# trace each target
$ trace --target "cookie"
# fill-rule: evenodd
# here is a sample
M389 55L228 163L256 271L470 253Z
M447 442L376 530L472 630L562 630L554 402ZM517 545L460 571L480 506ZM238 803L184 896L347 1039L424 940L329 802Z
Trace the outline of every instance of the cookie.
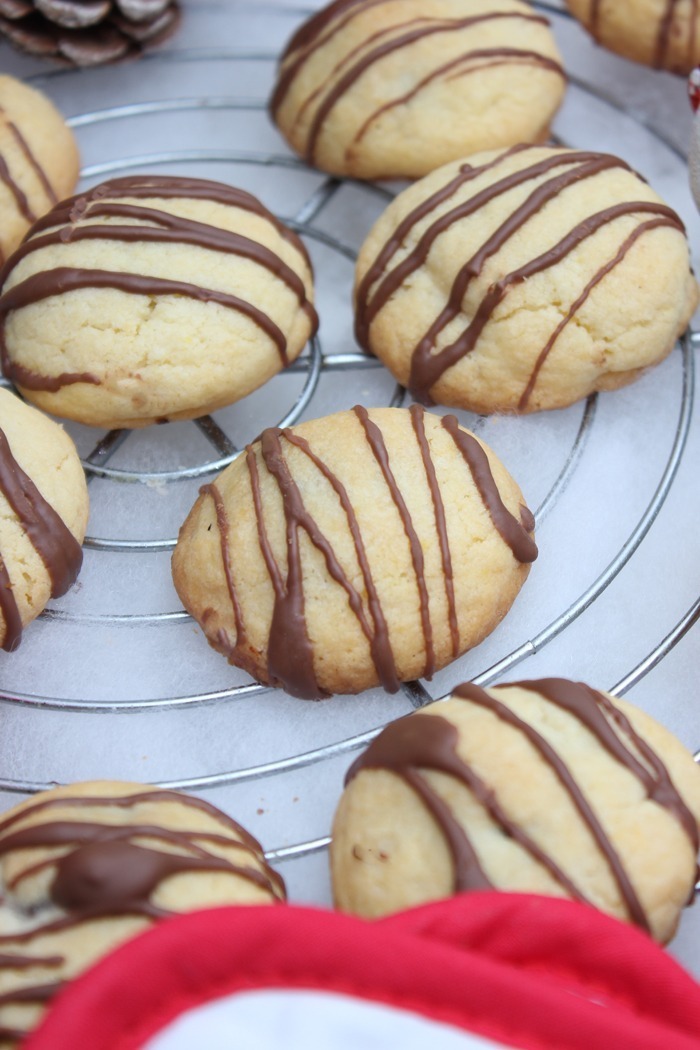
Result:
M361 249L356 268L356 336L361 345L379 358L418 401L459 407L481 413L504 412L522 413L565 407L596 391L611 390L630 383L669 353L698 304L698 286L690 270L688 246L682 221L624 161L613 156L556 147L517 146L508 150L484 153L444 167L401 193L376 223Z
M0 387L0 646L10 652L20 644L23 627L38 616L50 599L63 595L75 582L82 563L82 544L88 519L88 496L84 472L72 440L60 426Z
M196 417L243 398L297 357L316 327L310 262L300 239L250 194L223 184L199 179L141 175L113 180L58 205L37 224L1 274L0 335L4 371L30 400L51 413L87 424L109 428L140 427L155 422Z
M4 262L19 244L29 227L76 187L79 170L79 154L73 135L52 103L43 94L10 76L0 74L0 264Z
M567 81L547 19L519 0L336 0L306 21L290 41L282 57L270 105L271 116L292 148L314 166L331 173L367 179L390 177L420 177L447 162L480 150L546 140L550 123L561 102Z
M62 986L110 950L160 920L180 912L231 904L267 904L285 899L284 881L266 865L260 844L231 819L206 801L179 793L131 783L98 781L81 783L44 792L10 810L0 820L0 1047L15 1046L38 1022L45 1006Z
M675 0L566 0L569 10L602 46L635 62L680 74L687 74L700 60L700 10L694 0L680 4Z
M341 909L372 918L460 891L488 888L570 897L637 924L663 943L673 936L681 910L693 898L700 813L700 772L689 752L662 726L633 706L583 684L555 678L514 683L485 690L468 683L457 688L451 698L390 724L351 767L334 823L331 859L335 900Z
M307 700L335 693L356 693L378 684L393 693L402 681L428 676L482 640L502 620L518 593L538 552L531 534L535 523L518 487L492 452L451 417L432 416L420 408L367 410L361 406L285 430L270 429L201 494L181 530L173 558L173 580L184 606L201 626L210 644L256 678Z

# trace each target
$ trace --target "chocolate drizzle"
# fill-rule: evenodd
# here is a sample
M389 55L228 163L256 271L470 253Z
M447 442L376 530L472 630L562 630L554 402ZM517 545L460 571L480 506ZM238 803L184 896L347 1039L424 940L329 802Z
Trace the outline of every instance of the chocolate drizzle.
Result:
M153 207L117 203L119 199L200 199L242 209L265 218L298 250L308 265L308 256L299 239L247 193L221 184L195 179L140 177L118 179L61 203L33 227L30 236L4 266L0 276L3 286L16 266L29 255L44 248L84 240L118 241L127 244L150 243L186 244L245 258L268 270L292 291L315 333L319 320L301 279L276 253L244 236ZM239 296L182 281L129 273L67 267L59 267L28 277L5 292L0 299L0 352L4 373L24 388L54 392L71 383L100 383L94 374L64 372L53 377L39 374L10 359L5 342L4 321L9 312L70 291L92 288L108 288L131 294L155 297L177 295L235 310L247 317L275 344L282 367L289 362L285 335L266 313ZM136 220L128 225L87 221L100 217Z
M39 163L22 133L13 121L9 119L6 110L0 105L0 120L17 144L27 163L34 173L49 204L55 204L57 199L54 191L43 168ZM37 217L29 202L26 194L13 175L5 158L0 153L0 179L7 187L14 199L17 209L28 224L33 223Z
M514 11L501 11L459 18L439 18L421 17L388 25L365 39L341 59L330 75L312 91L300 105L297 120L311 103L321 97L310 124L306 142L306 161L314 165L318 141L329 114L339 101L371 67L393 53L408 48L430 36L460 32L483 23L504 20L527 22L548 25L547 20L539 15ZM312 56L356 17L375 5L376 0L367 3L345 2L340 1L309 20L293 37L284 54L278 81L270 102L270 110L274 117L283 103L295 79ZM554 60L537 52L504 47L499 48L464 50L460 55L423 76L413 88L399 97L384 102L369 115L355 136L354 143L359 142L374 122L390 109L406 104L427 85L451 72L457 65L491 59L493 64L529 62L565 77L562 67Z
M39 848L53 851L47 859L21 868L7 886L8 890L41 871L53 869L48 898L66 914L34 928L0 937L0 947L30 944L36 939L71 929L104 917L139 916L154 922L173 914L151 900L162 884L171 877L199 872L219 872L240 877L266 891L272 899L283 900L285 896L283 880L265 864L260 845L237 824L206 801L164 790L155 790L114 797L72 797L43 799L0 822L0 858L17 851ZM99 807L127 809L143 803L168 803L208 814L221 828L221 833L211 830L179 830L146 824L118 824L65 819L36 821L37 815L59 809ZM67 960L61 955L34 955L11 951L0 955L0 970L59 969ZM62 987L61 980L44 983L19 987L0 996L0 1006L17 1002L44 1003ZM238 851L245 860L238 864L207 848L210 844ZM1 1027L0 1037L19 1038L26 1033L6 1034L11 1030ZM255 861L256 866L244 862L247 857ZM57 855L55 848L68 847Z
M322 555L330 578L345 591L349 605L367 641L379 683L389 692L397 692L401 680L393 652L388 626L373 576L361 526L346 487L303 436L292 431L275 428L264 431L260 440L260 456L269 476L273 477L281 496L285 525L286 570L277 562L267 532L256 448L246 449L246 464L255 514L259 546L273 589L274 603L267 643L267 671L270 682L303 699L321 699L328 695L319 685L314 666L314 647L308 633L305 612L304 574L299 536L300 530ZM424 678L435 672L436 660L423 550L408 507L394 474L381 430L361 405L353 409L396 509L408 544L415 578L425 650ZM453 416L442 422L465 461L496 530L521 564L535 559L538 550L528 533L534 528L534 519L524 507L520 522L504 506L481 445L458 427ZM308 510L283 451L287 444L305 456L332 488L345 515L362 579L361 591L353 582L353 571L342 566L331 543ZM424 410L415 404L409 414L431 496L442 566L453 658L460 653L460 639L449 538L440 485L425 429ZM248 637L230 558L230 526L224 500L215 483L200 490L214 500L225 577L237 631L236 645L231 645L225 631L219 632L215 643L234 662L249 669Z
M51 597L64 595L76 579L82 563L82 548L63 521L15 459L5 433L0 429L0 491L17 517L22 528L46 567L51 583ZM21 642L22 622L7 568L0 555L0 607L5 623L5 630L2 648L12 652Z
M510 150L500 155L481 169L460 169L447 185L405 217L358 284L355 337L366 350L370 348L370 326L375 317L417 269L425 264L434 242L454 224L509 191L562 166L575 166L540 183L461 267L455 277L444 307L412 351L408 385L415 398L427 404L432 404L431 390L446 371L472 352L495 311L511 289L531 277L558 264L579 245L603 227L625 216L650 214L658 217L642 223L627 237L613 257L600 267L576 298L539 353L517 406L525 412L542 368L558 338L597 285L618 265L643 233L664 226L684 232L683 224L674 211L661 203L632 201L610 206L578 223L553 247L490 285L462 332L454 341L437 349L438 340L444 329L462 313L464 299L473 281L481 275L485 265L534 215L569 187L609 169L628 166L616 157L586 152L556 153L499 179L467 199L442 212L421 234L416 244L394 268L389 264L416 224L449 199L467 182L488 168L497 166L514 153Z
M540 732L495 695L517 687L536 694L575 717L613 758L638 778L648 798L667 809L683 828L695 852L699 846L696 820L675 788L662 761L645 740L637 734L627 717L604 695L583 684L560 679L518 682L486 691L468 682L456 688L453 698L484 708L522 734L554 773L592 837L617 886L631 921L648 931L649 922L624 863L599 818L566 763ZM346 783L364 769L388 769L404 779L422 798L446 837L455 865L454 890L479 887L483 870L471 842L466 849L467 834L442 798L422 774L428 769L449 775L464 783L504 833L516 841L537 861L541 863L570 896L583 901L585 897L561 868L506 815L492 790L457 753L459 737L456 727L444 717L411 715L390 724L350 768ZM473 877L477 867L481 875Z

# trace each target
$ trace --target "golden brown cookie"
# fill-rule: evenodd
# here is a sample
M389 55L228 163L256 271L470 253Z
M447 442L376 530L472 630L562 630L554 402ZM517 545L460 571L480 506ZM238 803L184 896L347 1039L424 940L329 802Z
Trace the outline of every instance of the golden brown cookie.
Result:
M139 427L157 421L197 417L244 397L296 358L316 327L310 262L300 239L250 194L223 184L198 179L142 175L117 179L61 203L37 225L3 270L0 311L3 369L29 399L54 414L101 427Z
M483 689L468 683L457 688L451 698L389 724L351 768L334 823L331 859L335 900L341 909L372 918L464 890L490 888L564 896L590 904L650 931L662 943L672 938L682 908L690 901L695 881L700 811L700 772L689 752L665 729L636 707L584 685L561 679L542 679Z
M88 496L84 472L72 440L60 426L4 389L0 389L0 644L4 650L14 650L21 641L23 627L39 615L50 598L64 594L74 583L82 563L82 544L88 519Z
M79 170L79 156L75 139L51 101L38 91L10 76L0 75L0 263L4 261L18 245L28 228L62 198L72 192L77 182Z
M660 69L666 69L679 74L687 74L700 60L700 9L694 0L679 4L676 0L566 0L568 8L601 45L631 60Z
M210 644L258 679L310 700L336 693L355 693L378 684L396 692L400 682L431 674L482 640L507 614L538 552L531 535L535 523L520 491L495 455L451 417L432 416L421 408L368 410L359 407L285 430L270 429L212 484L205 487L183 526L173 558L173 580L184 605L202 627Z
M234 821L206 801L190 796L133 783L100 781L81 783L44 792L10 810L0 821L0 1047L13 1046L37 1024L45 1006L64 984L116 946L160 920L177 913L221 905L274 903L286 897L282 879L266 864L260 845Z
M480 150L547 139L549 124L562 99L566 81L560 58L546 18L518 0L336 0L306 21L289 42L282 58L270 106L272 116L289 144L312 165L332 173L363 178L418 177L451 160Z
M518 146L505 151L489 152L445 166L401 193L375 224L359 254L356 276L356 336L361 345L378 356L418 400L484 412L525 412L564 407L597 391L614 389L629 383L669 353L698 304L698 286L690 270L688 246L682 221L624 161L609 155L552 147Z

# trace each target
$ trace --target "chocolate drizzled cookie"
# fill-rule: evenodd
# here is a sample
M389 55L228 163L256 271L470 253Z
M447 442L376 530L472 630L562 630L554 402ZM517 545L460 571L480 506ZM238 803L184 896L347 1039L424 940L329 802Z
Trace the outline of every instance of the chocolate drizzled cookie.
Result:
M357 408L285 430L270 429L213 483L204 487L181 532L173 558L173 579L184 605L201 625L211 645L254 676L308 700L342 692L354 693L378 684L393 693L402 681L431 674L487 636L510 608L538 552L532 536L534 520L517 487L493 453L452 418L432 416L416 405L409 410Z
M290 40L282 56L270 107L271 115L290 145L310 164L333 173L364 178L420 176L453 159L488 148L544 140L564 92L566 77L546 19L518 0L335 0L304 23Z
M564 407L596 391L614 389L629 383L668 354L698 305L698 287L690 269L688 247L681 219L620 158L595 152L519 145L505 151L484 153L442 168L400 194L376 223L359 254L356 277L356 338L363 347L377 355L418 400L485 412L523 412Z
M565 0L572 13L601 45L625 57L646 65L684 75L688 74L700 60L700 4L698 0L596 0Z
M141 175L116 179L60 203L33 226L26 240L0 271L0 351L4 371L31 401L60 416L103 427L133 427L170 419L192 418L240 399L296 358L317 326L310 261L301 240L249 193L217 182L179 177Z
M582 684L558 678L514 683L485 690L468 683L457 688L450 699L390 724L351 767L335 821L331 854L336 902L344 909L371 917L457 892L493 888L562 895L596 906L643 928L665 943L674 933L682 907L691 899L695 882L700 808L700 770L679 742L640 710Z
M285 900L283 880L266 864L259 843L233 820L205 801L175 792L116 782L95 782L74 785L42 793L9 811L0 822L0 879L2 886L0 950L0 1047L13 1046L35 1026L44 1008L65 983L121 942L174 913L225 904L264 904Z

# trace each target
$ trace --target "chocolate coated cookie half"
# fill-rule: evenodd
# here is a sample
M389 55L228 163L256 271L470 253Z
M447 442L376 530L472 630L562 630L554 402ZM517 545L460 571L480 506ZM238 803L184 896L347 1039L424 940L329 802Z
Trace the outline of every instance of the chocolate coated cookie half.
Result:
M350 769L334 823L331 859L335 900L341 909L372 918L465 890L489 888L570 897L637 924L663 943L673 936L682 908L693 898L700 813L700 769L680 742L642 710L583 684L555 678L512 683L484 690L470 683L458 687L450 698L389 724Z
M60 426L4 389L0 389L0 646L10 652L20 644L23 628L40 614L51 597L62 596L75 582L82 563L82 549L89 509L85 476L73 441Z
M290 41L282 57L270 107L273 118L290 145L312 165L332 173L363 178L418 177L451 160L480 150L546 139L550 122L562 99L567 80L547 20L521 0L336 0L304 22Z
M484 153L447 165L402 192L380 217L362 247L356 269L356 337L363 347L377 355L418 400L483 412L525 412L565 407L596 391L611 390L630 383L668 354L698 305L698 287L690 269L688 244L680 217L621 159L607 154L556 147L517 146L507 150Z
M532 536L534 521L518 487L494 454L450 416L434 416L421 409L366 409L359 407L284 430L270 429L201 494L181 530L173 561L173 580L184 605L201 626L210 644L261 681L282 687L295 696L314 700L335 693L356 693L377 684L396 692L400 682L431 674L489 635L512 605L538 552Z
M45 1006L64 984L124 941L173 914L222 905L275 903L286 898L283 880L266 864L260 844L232 819L206 801L177 792L126 782L97 781L74 784L44 792L4 813L0 822L0 1046L14 1046L38 1023Z
M140 175L116 179L62 202L33 227L27 239L1 272L0 329L3 369L29 399L54 414L100 427L139 427L153 422L196 417L243 398L296 358L317 326L310 263L302 241L247 192L210 180Z

